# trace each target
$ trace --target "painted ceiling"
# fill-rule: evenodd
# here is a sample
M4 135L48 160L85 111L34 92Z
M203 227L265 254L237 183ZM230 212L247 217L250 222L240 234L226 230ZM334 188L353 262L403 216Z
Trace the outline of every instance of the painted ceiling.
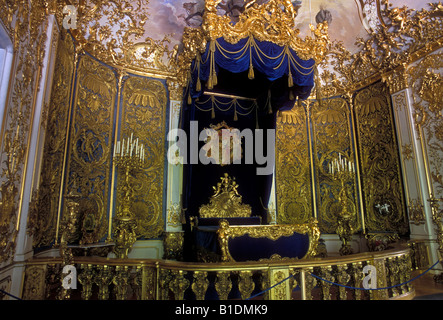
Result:
M378 14L378 10L382 0L296 0L292 3L298 7L298 14L296 20L296 26L300 31L300 36L303 38L309 34L309 23L315 25L317 15L328 18L329 22L329 32L332 40L342 41L345 47L352 52L356 50L355 40L359 37L364 38L380 23ZM149 9L149 17L145 26L146 36L155 39L162 39L165 35L169 35L172 45L179 43L185 26L197 27L201 24L204 5L204 0L150 0L148 5ZM244 0L222 0L219 6L219 13L235 16L244 5ZM411 9L419 10L427 7L428 0L391 0L390 3L395 7L401 7L406 6Z

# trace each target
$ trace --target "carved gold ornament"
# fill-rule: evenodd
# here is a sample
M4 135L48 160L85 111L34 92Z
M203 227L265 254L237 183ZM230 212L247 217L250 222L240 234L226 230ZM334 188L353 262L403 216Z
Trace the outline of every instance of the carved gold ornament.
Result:
M192 61L205 51L208 41L213 48L217 39L222 38L233 45L244 38L249 38L271 42L283 47L292 48L301 59L307 60L313 58L318 64L324 57L330 42L327 23L320 23L315 27L310 25L313 37L299 38L299 31L295 26L295 20L297 13L291 1L285 0L270 0L260 5L253 1L247 5L245 10L239 17L238 21L234 24L228 16L217 14L217 7L222 0L205 0L205 7L201 29L185 28L183 35L183 44L184 50L178 55L178 68L177 77L180 84L185 87L189 79L189 72Z
M242 203L242 196L237 192L238 185L235 181L235 178L231 178L226 172L223 177L220 177L221 182L218 182L216 186L213 186L214 192L209 201L209 204L202 205L199 210L199 214L201 218L219 218L242 217L251 217L251 209L250 205Z

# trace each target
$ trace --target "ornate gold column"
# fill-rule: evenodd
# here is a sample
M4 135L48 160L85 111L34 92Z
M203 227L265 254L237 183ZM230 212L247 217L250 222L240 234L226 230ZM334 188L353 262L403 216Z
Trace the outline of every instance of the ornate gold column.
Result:
M410 111L411 127L414 132L418 167L420 175L421 188L423 195L423 206L425 214L426 239L429 243L430 264L441 258L441 249L443 245L441 212L439 201L443 198L443 181L442 177L443 159L443 123L442 86L443 50L439 49L427 54L422 58L409 65L406 71L408 78L409 107ZM435 279L441 282L441 276ZM441 49L441 43L437 43Z
M183 163L172 164L168 160L167 167L166 223L166 231L164 237L164 259L182 260L183 240L184 235L182 227L183 211L181 198L182 194ZM182 103L182 88L178 83L176 79L168 78L167 83L169 91L169 116L168 133L179 128L179 122ZM175 143L175 139L168 142L168 147Z
M412 93L408 83L408 76L407 67L404 65L382 76L384 80L388 85L391 96L400 157L401 167L410 226L410 239L424 241L427 247L434 247L433 241L434 235L432 219L432 212L430 204L426 199L430 198L427 176L426 167L421 139L421 135L414 121L414 111ZM436 260L435 254L430 254L434 256L423 260L431 262ZM426 266L416 265L419 267L428 267Z

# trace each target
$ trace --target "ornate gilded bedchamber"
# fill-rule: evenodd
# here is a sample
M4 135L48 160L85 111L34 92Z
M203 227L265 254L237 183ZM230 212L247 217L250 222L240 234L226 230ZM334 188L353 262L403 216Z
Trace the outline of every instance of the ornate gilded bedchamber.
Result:
M404 176L405 161L413 157L413 143L403 143L396 131L398 118L405 117L408 97L396 93L408 86L405 64L420 59L441 46L441 4L413 15L385 4L383 32L371 34L358 53L350 55L340 43L331 43L325 20L310 26L310 35L302 40L295 25L297 6L287 0L252 1L234 23L230 17L218 14L219 0L206 0L201 27L184 29L182 47L169 48L161 41L147 39L146 43L133 43L129 35L141 31L143 18L139 16L122 38L127 42L114 52L118 39L105 46L96 39L85 40L81 30L70 32L62 30L57 33L53 86L50 100L47 104L46 124L38 189L30 204L27 232L32 238L35 256L26 263L22 292L25 299L221 299L246 299L275 285L272 290L262 295L262 299L393 299L414 296L414 286L405 283L413 268L422 269L430 265L429 244L421 241L394 243L409 234L410 225L423 226L426 217L418 195ZM228 163L221 162L223 150L217 155L207 153L210 163L204 164L192 158L193 146L189 141L173 155L186 163L168 163L168 132L180 128L190 137L208 128L220 133L223 129L244 131L263 132L262 143L273 141L273 150L264 148L261 157L250 160L245 137L239 138L241 149L237 159L231 154ZM441 67L441 52L423 59L424 65L410 68L417 75L409 83L421 134L430 134L440 123L429 120L440 100L430 93L438 92L433 71ZM333 281L361 288L363 268L367 265L375 265L380 271L377 286L391 288L368 292L330 286ZM78 272L79 291L61 288L63 268L72 264ZM13 201L18 195L18 189L2 185L2 204L6 219L13 214ZM438 230L438 243L443 241L437 198L431 193L431 207ZM439 161L429 162L426 175L440 183ZM328 256L322 236L338 242L337 251ZM122 141L135 147L136 159L116 147ZM366 244L367 252L353 252L351 241ZM19 228L3 231L13 245ZM9 243L0 253L7 260L14 255ZM259 175L271 159L274 161L271 172ZM196 138L196 152L209 141ZM434 109L426 110L419 105L426 99ZM8 134L7 145L17 148ZM313 274L331 282L316 281ZM143 257L148 250L157 257ZM142 248L149 241L155 248ZM326 70L331 66L335 69L333 74Z

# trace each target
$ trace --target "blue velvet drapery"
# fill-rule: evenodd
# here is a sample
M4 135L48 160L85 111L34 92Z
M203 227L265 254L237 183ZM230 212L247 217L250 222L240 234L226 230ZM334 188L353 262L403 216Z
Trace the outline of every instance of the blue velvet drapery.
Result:
M191 77L187 93L188 97L195 98L201 96L203 89L202 82L206 83L208 89L212 89L218 82L218 75L221 68L232 73L239 73L248 71L248 78L253 79L257 71L264 75L270 82L287 76L288 89L292 94L294 98L305 99L309 96L314 84L314 74L315 62L313 59L305 60L299 58L294 50L287 46L279 46L271 42L265 41L259 41L251 37L245 38L234 44L228 42L222 38L209 42L204 53L193 61L191 68Z

